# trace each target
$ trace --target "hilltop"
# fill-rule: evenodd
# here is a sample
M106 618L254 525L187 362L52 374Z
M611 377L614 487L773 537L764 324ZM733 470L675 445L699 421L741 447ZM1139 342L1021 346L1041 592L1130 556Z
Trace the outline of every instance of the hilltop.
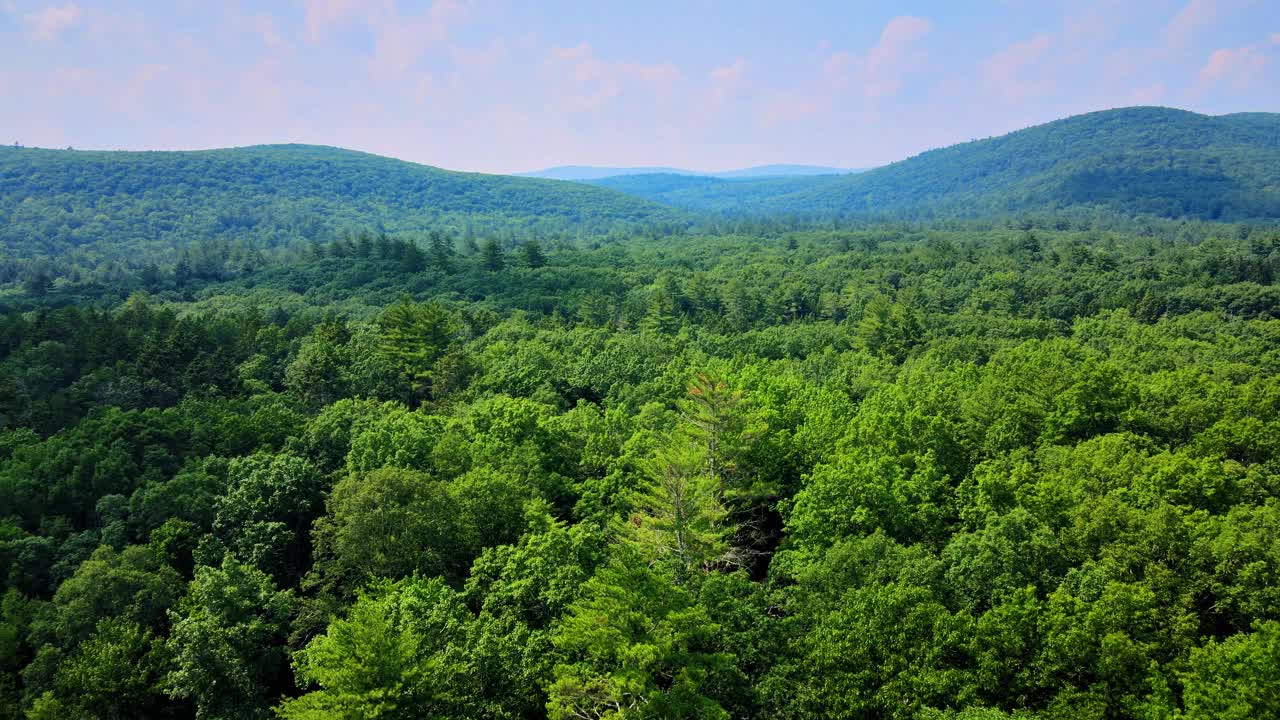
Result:
M57 256L75 248L86 255L130 249L151 251L180 248L199 239L246 240L265 247L325 239L342 229L375 227L394 233L444 227L463 232L530 231L603 233L641 223L679 220L680 214L650 202L607 189L567 182L450 171L370 154L323 146L273 145L202 151L125 152L0 148L0 247L15 257Z
M1267 113L1209 116L1169 108L1139 107L1097 112L1075 116L1001 136L938 149L878 169L773 195L751 210L766 213L810 213L826 215L905 214L920 217L996 214L1031 210L1044 211L1090 206L1129 215L1144 214L1214 220L1280 217L1280 114Z
M912 218L971 217L1088 208L1118 214L1213 220L1280 218L1280 114L1258 112L1213 117L1170 108L1133 107L1079 115L1003 135L934 150L859 174L761 179L735 182L706 178L689 179L658 175L612 178L595 183L686 209L742 214Z
M716 172L691 170L669 167L648 166L642 167L618 167L563 165L520 174L517 176L578 181L596 181L611 178L660 174L707 178L734 179L815 176L860 172L861 171L824 166L792 164L769 164Z

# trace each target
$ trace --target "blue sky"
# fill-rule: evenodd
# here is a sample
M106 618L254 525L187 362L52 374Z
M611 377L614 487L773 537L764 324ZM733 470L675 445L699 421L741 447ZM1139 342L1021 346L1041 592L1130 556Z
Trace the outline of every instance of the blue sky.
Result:
M1280 111L1280 0L1197 0L926 2L673 2L426 0L301 0L297 2L117 2L0 0L0 141L50 147L180 149L286 142L339 145L465 171L512 172L559 164L668 165L713 170L779 162L865 167L897 160L933 147L997 134L1075 113L1136 104L1161 104L1205 112Z

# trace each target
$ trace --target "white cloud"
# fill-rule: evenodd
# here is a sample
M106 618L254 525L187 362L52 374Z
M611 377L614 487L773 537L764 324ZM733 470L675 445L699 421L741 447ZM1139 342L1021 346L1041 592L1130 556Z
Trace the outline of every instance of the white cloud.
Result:
M1135 89L1127 98L1127 104L1134 105L1153 105L1158 104L1165 94L1165 85L1161 82L1157 82L1151 85Z
M63 6L49 7L26 14L24 19L34 36L42 40L51 40L78 22L84 14L77 4L72 3Z
M573 47L554 47L549 51L546 69L553 79L558 78L573 103L580 109L598 110L619 96L624 85L641 85L659 96L667 96L681 77L680 69L672 62L648 64L626 62L622 63L607 62L599 58L587 42Z
M744 76L747 66L746 59L739 57L729 64L717 67L710 71L708 78L711 86L712 96L716 102L722 102L745 86Z
M1028 79L1027 74L1047 53L1053 44L1053 37L1044 33L1039 33L1026 40L1015 43L990 56L980 64L979 72L988 89L1010 102L1019 102L1050 87L1050 82L1045 78Z
M308 38L313 42L320 42L332 26L353 22L361 23L371 31L374 37L372 57L366 61L370 74L381 81L404 76L432 48L440 49L452 26L466 18L470 4L457 0L435 0L425 12L414 15L402 14L394 0L306 0L305 24Z
M909 16L899 16L890 20L882 30L876 45L860 56L841 50L830 53L823 64L823 77L827 91L842 90L856 83L865 97L873 99L894 95L900 91L905 78L909 74L924 68L928 54L918 46L918 41L932 29L929 19Z
M1219 13L1218 1L1214 0L1189 0L1185 6L1176 14L1166 26L1163 32L1163 38L1166 44L1175 48L1180 48L1189 44L1197 31L1211 23Z
M895 94L900 90L904 76L923 65L925 56L916 46L916 42L930 31L932 25L927 19L901 15L892 19L883 29L878 44L868 52L865 68L864 92L869 98Z
M1199 96L1213 89L1222 87L1239 92L1251 88L1264 71L1268 62L1267 56L1254 44L1237 48L1222 48L1214 51L1198 74L1194 95Z

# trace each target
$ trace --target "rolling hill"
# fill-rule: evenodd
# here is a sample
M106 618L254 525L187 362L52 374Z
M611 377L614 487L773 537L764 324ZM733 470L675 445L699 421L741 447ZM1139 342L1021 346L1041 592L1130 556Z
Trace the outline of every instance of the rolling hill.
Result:
M934 150L887 166L855 174L730 179L669 173L614 176L585 183L456 172L327 146L279 145L186 152L112 152L0 148L0 262L5 268L33 258L54 258L92 268L112 259L172 261L182 248L206 239L270 248L326 239L344 229L383 229L391 233L443 228L516 237L537 233L624 234L642 225L697 222L698 214L919 219L1080 210L1207 220L1280 219L1280 114L1258 113L1212 116L1165 108L1143 107L1087 113L997 137Z
M520 174L517 176L579 181L595 181L610 178L658 174L727 179L746 179L828 175L861 171L823 166L788 164L770 164L718 172L707 172L667 167L613 167L566 165Z
M748 213L779 198L804 190L832 185L846 176L831 174L824 175L730 179L715 177L666 173L624 175L584 181L593 185L617 190L649 200L693 211L711 211L721 213Z
M1261 113L1209 116L1169 108L1135 107L1079 115L1000 136L935 150L886 166L854 175L787 178L733 182L652 175L609 179L595 183L683 208L758 215L792 215L931 218L1095 208L1122 214L1217 220L1280 218L1280 114Z
M1209 116L1168 108L1142 107L1087 113L1008 134L933 151L828 185L809 187L770 199L766 210L847 214L904 211L925 214L974 214L1096 206L1131 214L1222 219L1280 217L1280 113Z
M114 152L0 148L0 247L11 257L51 257L74 251L88 258L109 245L112 252L171 250L201 239L249 240L269 246L328 237L341 228L383 228L392 232L438 227L471 228L481 233L498 229L603 232L651 222L682 221L680 212L609 189L568 182L456 172L358 152L321 146L280 145L204 151Z

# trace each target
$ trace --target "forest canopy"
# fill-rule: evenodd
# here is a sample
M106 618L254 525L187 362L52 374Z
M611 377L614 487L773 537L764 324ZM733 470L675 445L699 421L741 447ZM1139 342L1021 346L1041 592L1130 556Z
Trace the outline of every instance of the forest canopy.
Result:
M1271 226L1046 219L989 223L820 227L777 221L724 225L711 234L639 230L625 242L445 231L414 233L365 228L245 263L214 243L175 267L11 286L0 325L0 717L401 718L1258 718L1280 709L1280 293L1280 231Z

